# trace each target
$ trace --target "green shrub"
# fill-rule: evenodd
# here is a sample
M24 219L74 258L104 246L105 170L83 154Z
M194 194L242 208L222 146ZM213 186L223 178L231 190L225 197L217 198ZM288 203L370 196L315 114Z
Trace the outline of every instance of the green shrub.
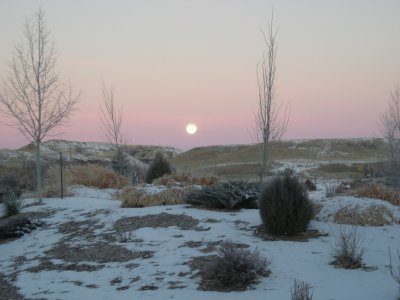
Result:
M261 256L259 250L251 251L243 247L239 247L231 241L224 242L219 250L219 254L201 269L202 280L201 287L206 290L229 291L237 290L238 291L245 290L252 284L257 283L259 276L268 276L270 272L266 269L269 264L269 261Z
M260 185L257 183L250 183L242 181L236 182L222 182L200 188L193 189L185 195L185 202L194 205L206 208L217 209L225 209L234 210L242 208L257 208L257 200L260 194Z
M9 193L4 199L3 197L3 206L4 204L3 212L4 217L8 217L19 214L24 205L24 201L20 199L13 193Z
M2 202L7 199L13 196L18 198L21 194L20 183L19 179L16 176L12 175L4 175L0 177L0 202Z
M167 159L166 160L161 152L157 152L153 161L148 170L146 174L146 183L152 183L154 179L156 179L164 175L173 173L170 164Z
M260 214L264 227L270 234L278 236L281 235L293 235L305 231L313 215L313 206L309 199L306 187L295 177L286 176L284 177L276 177L267 184L260 197L258 203Z

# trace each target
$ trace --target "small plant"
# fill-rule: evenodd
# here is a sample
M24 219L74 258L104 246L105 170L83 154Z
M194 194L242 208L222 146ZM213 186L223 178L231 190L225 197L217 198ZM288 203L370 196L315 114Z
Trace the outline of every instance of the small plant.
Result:
M163 176L164 175L173 173L170 164L166 158L165 160L165 158L161 152L157 152L155 156L154 160L150 166L146 174L146 183L151 183L156 179Z
M312 300L313 295L312 288L309 283L299 280L295 279L293 286L290 290L291 290L291 300Z
M130 166L128 157L126 153L120 148L119 148L112 159L111 164L113 170L118 174L122 176L129 176L131 172L131 168Z
M6 199L10 198L12 195L18 198L21 194L20 183L19 179L14 175L2 175L4 176L0 176L0 202L4 201Z
M8 193L6 197L4 198L3 199L3 206L4 204L3 212L4 217L8 217L19 214L22 209L24 205L24 201L20 199L13 193Z
M119 242L124 243L126 243L132 241L132 232L130 231L128 232L118 232L118 238Z
M208 290L229 291L237 290L238 291L246 290L251 285L258 282L259 276L268 276L270 272L266 269L269 264L268 260L267 260L261 256L259 250L251 251L245 248L239 248L236 244L231 241L225 241L219 249L219 255L217 256L204 266L201 272L202 278L202 287Z
M277 177L268 183L262 193L258 201L260 213L264 228L271 234L276 236L283 235L291 236L305 231L309 223L313 216L313 207L308 195L306 188L296 177L289 177Z
M365 248L363 247L364 239L364 233L359 231L357 226L339 226L339 230L337 232L335 236L335 243L334 248L335 254L334 256L335 260L331 263L337 267L348 269L355 269L363 267L362 260Z
M234 210L242 208L257 208L257 200L260 194L260 187L258 183L250 183L242 181L236 182L222 182L200 188L192 189L185 196L185 202L189 204L212 209L223 209Z
M325 197L329 198L334 197L339 194L343 192L343 187L341 185L337 184L329 184L325 185Z
M397 266L397 270L393 269L395 268L392 263L392 258L390 248L389 249L389 267L391 276L396 283L398 284L399 293L400 295L400 252L398 249L397 252L397 256L399 264Z

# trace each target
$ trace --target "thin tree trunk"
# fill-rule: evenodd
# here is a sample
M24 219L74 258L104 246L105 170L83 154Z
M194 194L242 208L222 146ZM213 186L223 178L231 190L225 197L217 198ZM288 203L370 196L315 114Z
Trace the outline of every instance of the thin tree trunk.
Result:
M36 149L36 169L37 193L37 197L39 200L40 202L42 199L42 186L41 165L40 156L41 150L40 152L41 146L41 142L39 141L37 142L36 143Z

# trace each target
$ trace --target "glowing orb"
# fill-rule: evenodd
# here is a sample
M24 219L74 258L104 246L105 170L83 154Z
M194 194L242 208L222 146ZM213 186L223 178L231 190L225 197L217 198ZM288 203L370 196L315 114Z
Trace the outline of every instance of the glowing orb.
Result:
M197 126L195 124L191 123L192 124L188 124L186 127L186 130L188 134L192 135L196 133L197 129Z

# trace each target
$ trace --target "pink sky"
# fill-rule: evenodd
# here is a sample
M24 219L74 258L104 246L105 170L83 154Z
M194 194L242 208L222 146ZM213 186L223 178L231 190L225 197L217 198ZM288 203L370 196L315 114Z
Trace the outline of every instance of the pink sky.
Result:
M264 27L274 6L275 24L279 26L277 64L277 102L291 105L291 116L285 139L349 137L379 137L378 120L389 98L390 90L400 79L399 1L283 1L195 0L167 1L156 0L142 1L24 1L2 0L0 4L0 79L7 76L7 61L11 59L14 43L21 40L21 24L41 5L45 9L48 24L54 37L58 51L58 69L62 77L71 81L76 88L82 91L81 99L69 125L58 129L63 133L51 138L59 138L82 141L104 141L100 128L99 109L102 82L114 86L116 103L124 106L124 126L127 140L134 144L170 145L185 149L203 145L251 143L257 99L256 67L264 47L259 27ZM15 130L0 124L0 148L18 148L30 142ZM198 131L193 137L185 133L185 125L191 122L198 124Z

